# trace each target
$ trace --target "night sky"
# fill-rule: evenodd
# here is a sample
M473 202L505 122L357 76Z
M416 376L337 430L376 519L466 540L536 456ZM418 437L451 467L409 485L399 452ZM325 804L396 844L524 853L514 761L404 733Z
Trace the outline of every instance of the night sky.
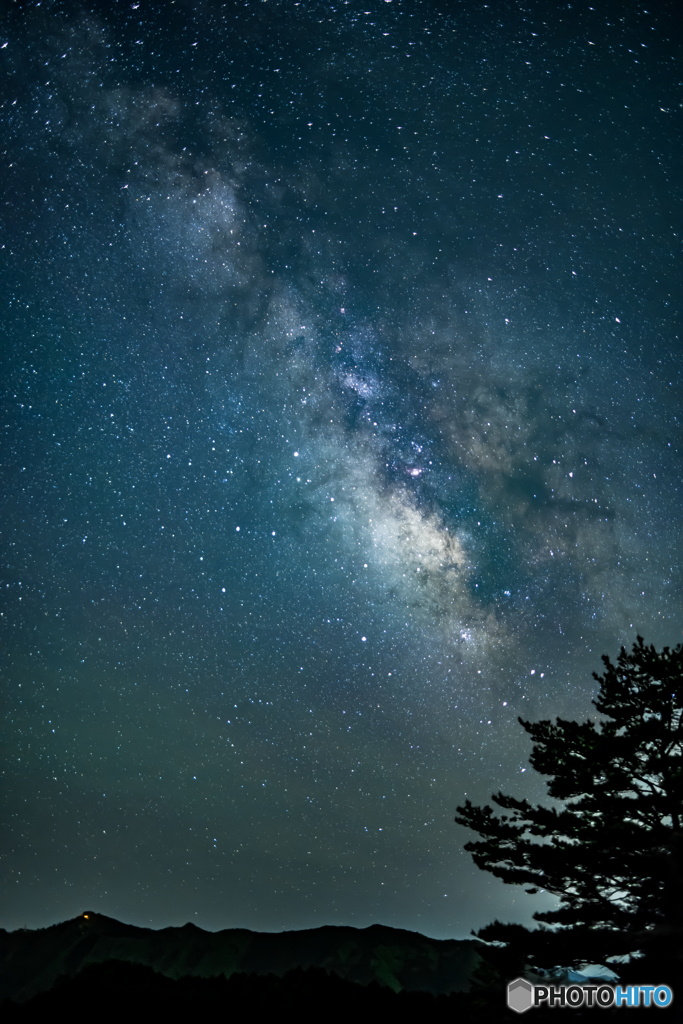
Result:
M7 713L3 770L2 927L44 926L90 909L136 924L274 929L378 922L457 939L497 917L526 923L545 903L478 871L461 847L472 835L452 822L457 804L498 790L539 800L546 788L528 765L529 740L516 718L590 717L600 658L643 636L658 647L681 640L679 243L681 71L677 3L429 2L425 0L280 0L75 3L4 3L1 27L2 485L2 673Z

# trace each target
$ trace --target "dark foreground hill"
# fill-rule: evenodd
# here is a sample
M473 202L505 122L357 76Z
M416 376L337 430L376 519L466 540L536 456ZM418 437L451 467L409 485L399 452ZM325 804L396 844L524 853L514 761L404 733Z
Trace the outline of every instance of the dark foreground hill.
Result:
M296 969L316 968L364 987L373 982L396 993L404 991L439 995L468 990L473 973L480 963L483 944L475 940L435 940L414 932L377 925L362 929L332 926L278 933L261 933L238 928L209 933L189 923L182 927L156 930L132 926L90 911L74 919L44 929L7 932L0 929L0 1002L8 998L19 1004L53 988L58 978L73 978L87 966L114 960L144 966L167 978L230 978L233 974L273 975L280 978Z
M360 985L319 968L297 969L279 977L274 975L234 974L228 980L224 976L209 978L185 977L175 981L144 966L120 961L108 961L100 964L90 964L72 978L61 977L50 991L41 993L23 1004L5 1003L0 1007L4 1024L31 1024L52 1020L71 1020L85 1016L102 1024L117 1022L230 1019L260 1021L273 1019L318 1020L323 1016L331 1021L346 1020L352 1015L361 1020L452 1022L466 1020L459 1011L458 998L467 998L465 994L438 995L422 992L403 992L398 994L376 982Z

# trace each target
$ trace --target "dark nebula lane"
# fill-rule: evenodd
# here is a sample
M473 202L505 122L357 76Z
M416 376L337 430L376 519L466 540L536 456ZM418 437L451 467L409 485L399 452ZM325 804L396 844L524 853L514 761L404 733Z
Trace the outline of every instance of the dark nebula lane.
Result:
M529 745L516 717L592 716L600 658L641 635L659 647L680 641L680 353L678 296L681 192L674 168L681 103L676 5L525 3L498 5L387 0L71 4L46 0L6 9L0 25L3 327L2 593L3 685L8 710L3 801L3 927L42 926L90 909L136 924L277 929L378 922L457 939L495 917L526 922L545 901L484 877L461 849L468 836L452 822L456 804L502 790L539 799L544 786L528 767Z

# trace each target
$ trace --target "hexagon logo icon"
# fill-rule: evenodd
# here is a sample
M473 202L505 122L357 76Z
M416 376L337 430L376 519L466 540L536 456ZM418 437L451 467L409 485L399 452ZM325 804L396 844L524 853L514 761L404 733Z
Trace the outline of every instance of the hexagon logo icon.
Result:
M526 980L522 978L517 978L508 984L507 995L507 1004L509 1008L518 1013L524 1013L533 1006L533 986Z

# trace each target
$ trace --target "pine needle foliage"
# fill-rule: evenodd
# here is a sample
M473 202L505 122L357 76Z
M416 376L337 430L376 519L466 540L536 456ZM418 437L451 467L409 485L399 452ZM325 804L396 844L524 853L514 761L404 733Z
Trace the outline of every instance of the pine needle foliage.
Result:
M622 647L615 665L604 655L604 674L592 674L601 686L594 704L601 717L598 721L519 721L534 742L530 762L534 770L549 777L548 795L564 803L559 807L545 807L499 793L491 798L505 813L498 817L491 806L475 807L469 800L457 809L456 822L473 830L482 838L464 845L478 866L508 883L525 885L527 893L547 892L559 898L556 909L534 913L542 928L526 933L529 955L555 963L596 959L638 952L650 955L672 943L680 945L683 912L683 645L658 652L639 636L630 654ZM477 933L480 938L520 943L519 926L496 922Z

